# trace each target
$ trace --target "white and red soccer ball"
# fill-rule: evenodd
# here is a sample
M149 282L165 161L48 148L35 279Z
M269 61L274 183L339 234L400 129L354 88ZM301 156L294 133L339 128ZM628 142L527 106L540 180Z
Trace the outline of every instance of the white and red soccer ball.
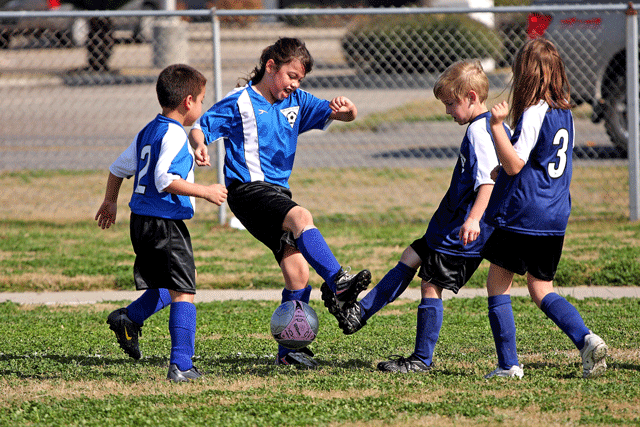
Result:
M301 301L296 300L294 301L287 301L280 305L274 312L271 318L270 327L272 335L277 342L284 347L295 350L308 346L317 336L319 327L318 318L316 312L307 304Z

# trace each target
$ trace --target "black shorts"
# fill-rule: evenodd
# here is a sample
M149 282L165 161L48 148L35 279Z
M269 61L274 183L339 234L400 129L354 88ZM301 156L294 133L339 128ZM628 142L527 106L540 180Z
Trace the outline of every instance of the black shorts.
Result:
M528 235L499 229L495 229L485 244L481 252L482 256L492 263L516 274L523 275L527 272L539 280L553 281L562 252L564 236L542 236Z
M457 294L461 287L465 285L477 269L483 259L480 257L464 257L441 253L433 250L428 246L424 238L415 241L410 245L419 256L422 262L418 275L423 280L441 288L450 290Z
M189 233L184 221L139 215L132 213L130 223L130 234L133 247L136 256L134 266L134 278L137 290L155 289L164 288L189 294L196 294L196 277L193 251Z
M288 188L261 181L259 182L243 183L235 182L229 185L227 201L230 209L246 229L257 239L267 246L273 253L279 265L283 257L286 244L297 248L293 234L283 230L284 219L290 210L298 205L292 199L292 193Z

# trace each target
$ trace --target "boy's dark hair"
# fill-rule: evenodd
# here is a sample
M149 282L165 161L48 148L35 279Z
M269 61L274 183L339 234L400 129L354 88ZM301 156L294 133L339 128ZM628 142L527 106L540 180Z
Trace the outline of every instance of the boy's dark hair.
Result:
M281 38L273 44L264 49L261 55L259 63L250 74L246 81L251 81L253 85L260 82L264 75L267 63L269 59L273 59L278 70L281 66L290 62L294 59L298 59L301 63L304 69L306 74L310 73L312 69L314 61L304 42L297 38Z
M207 80L201 73L191 66L183 64L174 64L166 67L160 74L157 81L156 86L157 97L161 107L173 110L177 108L184 99L190 94L195 99L201 92L206 84Z

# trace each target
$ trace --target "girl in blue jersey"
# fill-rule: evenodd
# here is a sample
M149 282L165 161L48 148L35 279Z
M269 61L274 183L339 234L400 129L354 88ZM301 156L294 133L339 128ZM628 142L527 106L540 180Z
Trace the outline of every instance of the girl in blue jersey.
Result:
M102 229L109 228L116 220L118 194L124 178L134 177L134 190L129 205L131 209L130 232L135 255L134 276L136 289L146 291L128 306L114 311L108 316L107 322L116 335L120 347L131 357L137 359L141 357L138 340L144 320L170 304L169 329L171 340L170 365L167 378L175 382L185 382L202 376L192 362L196 327L196 309L194 303L196 273L190 236L184 221L194 215L194 198L199 197L218 205L226 200L227 190L220 184L206 186L194 183L194 157L184 126L189 126L201 115L206 79L200 72L186 65L178 64L165 68L158 77L156 89L162 112L138 133L131 144L111 166L104 200L95 217Z
M352 276L343 270L314 224L311 213L294 202L288 183L295 157L298 135L312 129L325 129L332 120L351 121L356 118L358 108L347 98L342 95L329 101L319 99L299 88L303 78L312 70L313 60L303 42L294 38L282 38L262 52L259 65L254 69L246 85L235 89L209 109L194 125L190 134L190 141L195 151L197 165L210 165L206 146L219 138L224 138L225 152L224 172L226 185L229 191L228 203L231 210L251 234L270 248L283 273L285 285L282 296L282 302L293 300L309 301L311 288L308 284L310 264L325 281L332 310L337 310L340 303L355 301L359 293L367 287L370 281L370 271L364 270ZM316 365L312 352L307 348L293 352L280 346L277 364L295 364L311 367Z
M408 357L397 356L378 364L378 370L401 373L430 371L432 364L433 352L439 336L443 320L442 293L444 289L457 293L467 282L477 269L482 260L480 250L493 229L484 223L483 215L494 186L490 173L499 164L489 128L490 115L486 106L489 89L488 79L479 61L469 60L453 64L440 76L433 89L434 95L445 105L447 114L451 115L458 124L467 126L449 188L429 223L425 234L405 249L397 265L387 273L377 285L359 302L344 306L337 317L344 334L352 334L364 326L369 318L403 293L419 269L418 276L422 279L421 290L422 298L418 307L415 351Z
M546 39L538 38L527 42L517 54L513 66L513 86L511 92L511 109L505 101L491 109L491 128L501 166L486 214L486 221L495 228L482 251L482 255L491 262L487 280L489 316L498 358L498 368L485 376L522 377L523 371L517 356L515 335L516 331L510 298L510 291L514 274L527 275L528 290L535 304L566 333L581 353L584 378L594 378L605 372L607 347L604 341L588 329L576 308L564 298L554 292L553 281L562 250L563 242L571 207L570 188L574 139L574 125L571 111L570 92L562 61L554 45ZM501 124L509 116L515 126L513 136L509 139Z

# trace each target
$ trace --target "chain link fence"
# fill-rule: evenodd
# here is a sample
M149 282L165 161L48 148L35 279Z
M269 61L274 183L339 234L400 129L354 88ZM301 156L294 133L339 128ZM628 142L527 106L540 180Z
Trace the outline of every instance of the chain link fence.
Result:
M546 15L543 9L532 15L532 9L513 7L482 10L403 9L385 13L378 9L335 9L277 12L218 11L220 42L217 46L211 11L143 12L92 12L0 14L0 174L26 170L104 171L148 121L160 112L155 93L155 79L163 67L174 62L186 62L202 71L208 79L206 107L232 89L255 66L262 49L284 35L303 38L315 60L314 68L301 87L326 100L344 94L356 104L360 114L354 123L334 123L327 132L314 131L301 135L291 182L295 200L317 215L352 215L360 220L427 221L446 190L465 129L446 117L444 106L433 97L432 87L441 70L462 58L480 58L490 79L489 107L508 97L513 55L532 31L539 31ZM614 91L622 85L619 78L608 85L593 64L611 45L606 43L611 22L624 22L624 10L586 11L563 11L557 26L547 25L545 35L558 43L570 71L575 101L576 146L574 154L573 219L629 216L629 173L624 125L626 100ZM80 192L87 179L71 174L69 186ZM607 66L619 71L624 53ZM216 179L214 171L204 179ZM205 214L218 208L205 207ZM94 215L92 204L86 216Z

